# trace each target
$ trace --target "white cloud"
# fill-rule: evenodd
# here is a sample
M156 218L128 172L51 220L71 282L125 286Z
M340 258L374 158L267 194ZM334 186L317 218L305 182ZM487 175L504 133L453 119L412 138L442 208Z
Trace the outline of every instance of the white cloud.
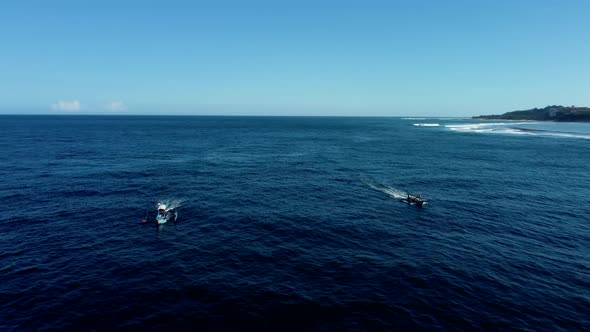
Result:
M106 108L110 111L123 111L127 110L127 107L124 102L120 101L113 101L109 103Z
M61 100L51 105L52 110L67 111L77 111L81 109L80 103L78 100L68 101L63 101Z

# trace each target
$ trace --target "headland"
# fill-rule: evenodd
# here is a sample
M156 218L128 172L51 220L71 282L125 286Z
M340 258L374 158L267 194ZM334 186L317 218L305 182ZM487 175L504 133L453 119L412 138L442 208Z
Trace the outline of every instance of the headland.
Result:
M542 108L537 108L525 110L519 110L505 113L501 115L481 115L472 117L473 119L492 120L523 120L546 121L569 122L590 122L590 107L562 106L553 105Z

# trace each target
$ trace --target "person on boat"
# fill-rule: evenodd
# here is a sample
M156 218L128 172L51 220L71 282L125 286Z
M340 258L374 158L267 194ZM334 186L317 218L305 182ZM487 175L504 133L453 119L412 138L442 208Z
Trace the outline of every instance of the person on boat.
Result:
M156 218L157 221L162 221L167 219L167 209L166 205L162 204L159 204L157 210L158 208L158 212Z
M408 193L407 196L407 200L408 202L417 203L421 201L422 201L421 196L421 194L418 194L416 195Z

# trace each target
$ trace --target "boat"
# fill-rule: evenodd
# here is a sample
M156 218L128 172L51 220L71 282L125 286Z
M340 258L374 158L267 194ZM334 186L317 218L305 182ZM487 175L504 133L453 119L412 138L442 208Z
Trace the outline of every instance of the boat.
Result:
M167 209L167 205L159 203L157 209L158 211L156 216L156 220L158 224L164 224L170 220L172 220L176 221L178 215L176 211L174 211L171 209Z
M406 198L402 199L404 201L408 203L408 204L415 205L418 207L422 207L427 204L428 204L428 200L422 198L421 195L422 194L412 194L408 193Z

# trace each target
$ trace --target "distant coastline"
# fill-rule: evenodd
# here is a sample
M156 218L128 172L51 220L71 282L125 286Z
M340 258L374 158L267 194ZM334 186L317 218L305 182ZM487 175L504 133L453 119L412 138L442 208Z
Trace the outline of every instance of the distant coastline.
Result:
M501 115L481 115L472 117L472 119L489 120L522 120L545 121L570 122L590 122L590 107L562 106L552 105L554 106L548 106L544 108L537 108L526 110L519 110L505 113Z

